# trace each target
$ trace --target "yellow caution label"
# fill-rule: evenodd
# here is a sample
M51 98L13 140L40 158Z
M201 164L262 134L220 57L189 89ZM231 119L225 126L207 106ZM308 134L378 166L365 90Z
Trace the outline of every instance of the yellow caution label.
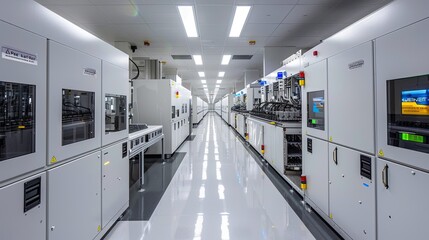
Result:
M25 129L26 127L22 125L18 126L18 129Z
M51 159L50 163L52 164L57 162L57 160L55 156L54 155Z
M110 164L110 161L108 161L104 163L104 166L106 166Z
M274 125L277 123L273 121L274 122L269 122L269 124Z
M378 153L378 154L380 157L384 157L384 152L381 148Z
M332 142L333 141L333 137L331 136L330 135L329 141Z
M99 233L101 230L101 225L98 225L97 230Z

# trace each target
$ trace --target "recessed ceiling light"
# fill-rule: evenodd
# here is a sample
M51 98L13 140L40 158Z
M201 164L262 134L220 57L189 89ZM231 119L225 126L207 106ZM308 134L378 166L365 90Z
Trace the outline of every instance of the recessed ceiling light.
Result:
M230 61L232 56L230 55L223 55L222 61L221 64L224 65L228 65Z
M222 83L222 80L218 80L217 79L216 84L218 84Z
M215 88L219 88L220 86L221 85L216 85Z
M193 6L178 6L179 12L186 31L188 37L198 37L198 33L197 31L195 19L194 14Z
M225 76L225 72L219 72L218 77L224 77Z
M200 55L193 55L193 59L194 59L196 65L202 65L203 64L202 60L202 56Z
M205 77L205 73L203 72L198 72L199 77Z
M201 83L205 84L206 82L206 80L201 80Z
M207 85L203 85L204 88L207 88Z
M236 9L235 14L230 32L229 37L239 37L246 21L248 15L251 7L249 6L237 6Z

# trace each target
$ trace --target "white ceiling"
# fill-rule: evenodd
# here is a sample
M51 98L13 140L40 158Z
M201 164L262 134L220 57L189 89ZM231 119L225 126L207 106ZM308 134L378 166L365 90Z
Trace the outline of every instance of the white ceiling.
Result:
M197 71L204 71L210 91L214 90L215 82L219 71L226 71L225 76L218 94L217 99L232 91L236 85L243 87L243 79L246 69L250 70L259 69L262 75L263 57L263 47L268 46L293 46L304 49L313 47L319 42L391 1L392 0L36 0L40 3L67 19L113 45L115 41L126 41L139 46L133 57L148 57L168 62L163 68L176 68L186 84L191 84L194 93L206 99ZM187 38L177 7L179 5L194 5L196 14L197 26L199 34L199 38ZM236 5L251 5L252 8L240 38L228 38L229 32ZM170 56L181 54L202 54L204 66L196 66L192 60L173 60ZM222 54L237 54L254 55L251 60L232 60L228 66L221 66ZM256 40L256 46L248 46L248 40ZM148 39L151 43L150 48L142 45Z

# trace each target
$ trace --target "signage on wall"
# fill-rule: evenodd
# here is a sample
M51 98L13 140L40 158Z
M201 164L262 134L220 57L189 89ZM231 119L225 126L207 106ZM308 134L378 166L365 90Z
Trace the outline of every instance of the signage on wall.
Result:
M96 74L96 70L91 68L84 68L83 73L85 75L90 76L94 76L94 78Z
M37 56L37 55L21 51L7 47L2 47L1 50L2 54L2 58L8 60L19 62L32 65L38 65Z
M360 60L353 62L348 65L349 69L351 70L363 67L364 63L364 60Z

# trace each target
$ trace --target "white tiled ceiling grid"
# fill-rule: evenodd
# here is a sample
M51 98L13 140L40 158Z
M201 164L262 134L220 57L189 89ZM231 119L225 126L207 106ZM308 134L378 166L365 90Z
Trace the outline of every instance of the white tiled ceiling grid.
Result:
M207 84L210 91L214 90L217 77L219 71L226 71L217 99L232 91L238 82L242 87L245 69L258 69L262 72L264 46L294 46L298 48L310 48L329 36L391 1L392 0L175 0L36 0L40 3L67 19L113 45L115 41L126 41L137 45L138 49L133 57L146 57L166 61L164 68L177 68L185 84L191 84L192 89L196 95L206 98L200 79L197 72L204 71L206 75ZM179 5L191 5L195 7L197 25L199 38L187 38L177 7ZM240 38L228 38L229 32L236 5L251 5L252 7ZM202 54L204 66L196 66L193 60L172 60L171 55L190 54ZM227 67L220 64L223 54L237 54L254 55L251 60L232 60ZM256 40L256 46L248 46L248 40ZM151 43L150 48L142 45L148 39Z

